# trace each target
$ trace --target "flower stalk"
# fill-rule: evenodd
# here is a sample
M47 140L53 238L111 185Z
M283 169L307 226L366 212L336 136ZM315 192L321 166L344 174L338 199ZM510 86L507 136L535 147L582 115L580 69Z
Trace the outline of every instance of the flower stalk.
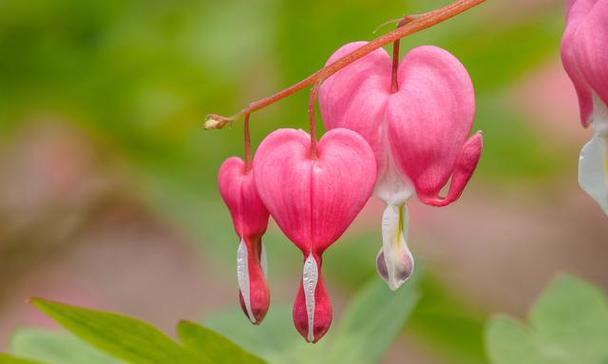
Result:
M317 71L299 82L272 95L253 102L237 113L231 116L224 116L217 114L211 114L207 116L203 126L207 130L220 129L243 116L262 109L292 95L301 90L313 85L322 83L326 79L340 70L365 56L377 49L420 31L450 19L486 1L487 0L458 0L448 5L419 15L403 18L410 21L394 30L376 38L370 42Z

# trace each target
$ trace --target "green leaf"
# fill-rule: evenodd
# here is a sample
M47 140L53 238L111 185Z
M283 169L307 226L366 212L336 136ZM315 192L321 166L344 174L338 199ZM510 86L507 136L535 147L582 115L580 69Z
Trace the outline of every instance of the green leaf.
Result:
M200 359L196 361L192 355L167 336L152 326L139 320L112 313L104 312L72 306L40 299L34 299L33 304L75 335L97 348L118 358L134 364L162 364L173 363L177 364L200 363Z
M252 364L262 364L266 362L244 350L223 336L214 331L191 322L181 321L177 328L177 333L183 344L194 352L208 359L211 363L218 364L229 364L233 363Z
M8 355L9 354L0 353L0 364L42 364L39 362L33 361L25 359L18 358Z
M356 295L344 314L342 319L337 328L334 340L328 348L329 352L327 363L377 363L391 344L397 337L420 297L417 287L418 273L415 278L409 281L396 291L390 291L384 282L376 277L360 291Z
M570 276L564 276L555 280L539 299L529 314L530 329L511 319L499 316L489 323L486 336L488 353L492 362L496 364L519 363L544 364L604 364L608 363L608 303L603 292L590 284Z
M75 337L64 333L33 329L24 329L17 332L12 338L10 348L11 353L26 358L39 360L49 364L118 364L119 362L93 348Z
M439 357L454 364L486 363L486 357L484 349L484 329L487 321L486 314L468 302L456 291L447 286L439 279L431 274L426 273L420 283L421 298L409 321L407 330L423 343L424 348Z

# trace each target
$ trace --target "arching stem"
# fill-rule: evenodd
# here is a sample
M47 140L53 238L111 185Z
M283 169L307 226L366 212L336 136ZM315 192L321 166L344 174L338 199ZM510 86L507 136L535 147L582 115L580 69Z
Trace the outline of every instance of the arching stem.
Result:
M251 146L250 125L250 113L246 113L244 116L244 146L245 168L245 173L247 173L251 170L252 160Z
M476 6L481 4L487 0L456 0L453 3L417 16L406 24L388 33L378 37L361 47L319 70L301 81L270 96L251 103L235 115L229 116L224 116L216 114L211 114L207 116L204 124L205 130L220 129L234 121L245 114L249 114L273 104L301 90L329 77L340 70L377 49L402 38L447 20Z
M322 80L321 80L315 84L311 90L308 107L309 120L310 126L311 148L311 158L316 160L317 156L316 143L317 143L316 138L316 104L318 97L318 93Z

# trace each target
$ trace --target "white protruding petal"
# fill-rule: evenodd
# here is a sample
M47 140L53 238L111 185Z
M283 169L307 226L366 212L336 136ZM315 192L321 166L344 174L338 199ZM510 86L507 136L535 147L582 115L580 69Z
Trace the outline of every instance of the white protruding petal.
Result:
M397 170L397 168L391 154L387 154L386 168L378 178L374 190L374 195L386 202L388 204L399 205L403 204L413 195L415 190L411 182L403 177Z
M241 240L237 251L237 274L239 289L243 298L244 303L247 314L251 322L255 324L256 320L253 314L251 305L250 290L250 281L248 265L248 250L243 240Z
M406 240L408 232L408 211L404 204L398 205L388 204L383 214L382 227L382 233L383 245L376 259L378 272L392 290L396 290L405 282L410 278L414 268L414 259L407 245Z
M608 216L608 141L595 133L593 137L582 149L579 160L579 174L578 178L580 186L586 192L596 201Z
M263 242L261 244L261 267L264 274L265 278L268 278L268 260L265 246Z
M305 302L308 319L308 330L307 339L310 343L314 341L314 325L315 303L315 293L319 275L318 268L315 259L311 253L305 261L303 269L303 287L305 298Z

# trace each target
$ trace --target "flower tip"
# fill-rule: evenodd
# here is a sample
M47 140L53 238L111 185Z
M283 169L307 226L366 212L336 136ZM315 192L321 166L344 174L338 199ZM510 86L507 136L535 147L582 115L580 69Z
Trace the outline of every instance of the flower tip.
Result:
M392 268L389 272L383 249L380 250L376 259L376 266L378 274L386 283L390 290L395 291L411 278L414 270L414 260L406 246L405 249L399 249L400 251L390 259Z
M221 129L225 126L229 124L233 121L232 118L229 118L225 117L215 114L211 114L206 117L206 118L204 122L204 129L207 130L212 130Z

